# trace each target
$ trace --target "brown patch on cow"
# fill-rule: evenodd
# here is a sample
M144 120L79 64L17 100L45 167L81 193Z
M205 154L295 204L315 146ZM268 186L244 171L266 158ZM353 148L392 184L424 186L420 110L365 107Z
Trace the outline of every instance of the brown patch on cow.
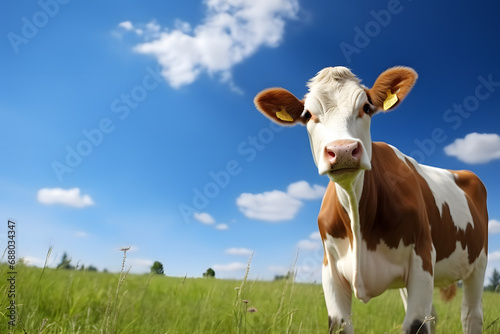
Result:
M330 182L325 193L321 209L318 218L318 226L322 240L326 240L326 234L328 234L334 238L338 238L342 239L348 237L352 245L353 235L350 226L350 219L348 214L338 200L338 199L334 182ZM325 247L323 265L328 265L328 260Z
M392 148L383 143L372 143L372 169L365 172L364 185L359 208L360 216L361 232L369 250L375 250L382 240L389 248L397 248L402 240L405 246L413 244L415 253L422 258L422 269L433 275L433 268L431 252L432 246L424 194L420 191L419 180L407 164L400 160Z
M456 296L457 290L457 284L456 282L448 286L440 288L440 298L445 302L449 302Z
M419 179L420 187L425 195L426 207L428 212L433 243L436 250L436 262L448 257L455 251L457 241L459 241L463 249L467 247L469 263L473 263L480 253L483 248L487 251L487 231L488 215L486 209L486 191L483 184L476 175L469 171L453 172L456 176L455 181L460 188L464 191L473 221L468 223L465 230L458 228L453 221L449 207L449 205L445 202L442 207L442 214L440 214L431 190L423 177L418 174L416 170L414 171ZM414 166L408 161L408 165Z
M455 176L455 182L466 194L469 207L473 218L476 235L471 236L473 240L468 244L469 249L474 249L476 253L482 249L484 249L487 254L488 244L488 223L487 198L487 192L485 187L481 180L472 172L462 170L464 171L451 171Z
M441 216L435 203L430 201L427 204L430 212L432 216L430 221L431 225L431 233L436 251L436 262L448 257L456 250L456 240L454 237L457 229L452 219L448 204L444 203L442 207L442 214Z
M325 193L318 219L318 223L320 234L323 240L326 240L326 234L328 234L334 238L338 238L342 239L348 236L352 245L353 235L350 226L350 219L348 214L340 203L337 196L335 185L336 183L330 182Z

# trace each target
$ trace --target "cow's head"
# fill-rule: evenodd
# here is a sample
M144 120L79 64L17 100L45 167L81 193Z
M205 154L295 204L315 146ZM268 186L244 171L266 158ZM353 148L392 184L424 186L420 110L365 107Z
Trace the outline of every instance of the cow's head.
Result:
M290 92L281 88L270 88L259 93L254 100L257 109L277 124L285 125L306 124L314 160L318 168L319 175L327 174L332 181L337 182L351 179L359 174L359 171L371 169L371 142L370 129L371 117L380 110L388 111L397 107L410 91L418 76L413 69L405 67L395 67L387 70L380 75L370 89L361 84L359 79L348 69L344 67L330 67L322 70L308 83L309 91L302 101L298 99Z

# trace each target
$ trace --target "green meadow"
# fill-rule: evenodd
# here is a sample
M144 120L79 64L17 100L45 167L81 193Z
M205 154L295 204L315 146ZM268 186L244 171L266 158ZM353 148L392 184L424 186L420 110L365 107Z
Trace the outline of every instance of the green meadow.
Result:
M0 265L1 285L0 333L206 333L327 333L328 322L321 285L296 283L290 280L273 281L227 280L208 278L183 278L158 275L140 275L30 267L22 265L16 265L15 284L15 308L16 316L15 327L8 326L11 301L10 295L9 269L6 264ZM357 300L353 302L352 320L357 333L400 333L404 313L398 290L392 290L366 304ZM460 313L461 289L451 303L446 304L439 300L437 290L435 297L435 306L439 314L438 333L461 333ZM500 333L500 293L485 292L483 299L485 318L484 333Z

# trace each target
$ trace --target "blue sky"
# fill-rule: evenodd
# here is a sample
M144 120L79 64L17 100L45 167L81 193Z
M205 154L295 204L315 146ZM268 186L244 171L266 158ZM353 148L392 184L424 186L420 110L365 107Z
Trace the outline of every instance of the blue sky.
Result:
M254 0L250 1L211 0L120 2L41 0L37 2L7 1L0 14L0 74L0 153L0 210L5 227L0 229L0 243L5 243L8 217L17 220L18 252L34 265L42 265L49 246L54 246L49 265L57 265L64 251L82 264L118 272L121 266L121 247L131 246L126 262L135 273L147 272L155 259L162 262L168 275L198 277L211 266L221 278L242 278L250 254L254 253L250 274L252 278L270 279L285 272L296 262L300 281L318 281L323 252L318 238L316 219L327 178L318 176L304 127L277 128L255 110L252 99L261 89L281 85L300 97L306 93L305 82L326 66L346 65L370 87L381 72L395 65L411 66L420 74L416 86L403 104L392 113L375 116L372 122L372 140L388 142L425 164L452 169L469 169L478 174L487 186L490 220L489 269L500 266L500 188L497 174L500 167L500 60L498 5L489 2L353 1Z

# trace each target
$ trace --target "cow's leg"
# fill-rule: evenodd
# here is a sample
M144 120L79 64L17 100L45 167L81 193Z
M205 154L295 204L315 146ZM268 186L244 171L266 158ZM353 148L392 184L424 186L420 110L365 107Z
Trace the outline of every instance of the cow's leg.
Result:
M350 319L351 313L351 305L352 293L350 285L344 278L340 277L336 269L329 260L328 263L322 267L322 281L325 299L328 313L329 323L329 333L337 333L341 329L340 333L354 333Z
M469 334L474 333L481 333L482 331L483 318L482 305L482 299L483 287L487 258L485 254L481 253L480 257L476 260L477 264L475 269L470 276L463 280L463 295L461 316L463 329L463 333Z
M436 326L438 318L436 310L434 307L434 303L431 310L431 314L434 319L430 321L431 325L431 333L436 333ZM401 299L403 302L403 306L406 313L406 311L408 307L408 290L404 288L398 290L401 295Z
M434 279L432 274L422 268L424 268L422 263L423 259L419 256L413 253L411 264L407 281L407 288L408 294L407 309L403 325L403 332L406 334L429 334L431 329L430 328L429 319L432 312L433 284Z
M438 316L436 311L434 307L434 305L432 305L431 314L433 318L433 319L430 323L431 330L430 333L436 333L436 325L438 320ZM406 312L407 308L408 294L408 292L406 288L400 288L400 293L402 300L405 312Z

